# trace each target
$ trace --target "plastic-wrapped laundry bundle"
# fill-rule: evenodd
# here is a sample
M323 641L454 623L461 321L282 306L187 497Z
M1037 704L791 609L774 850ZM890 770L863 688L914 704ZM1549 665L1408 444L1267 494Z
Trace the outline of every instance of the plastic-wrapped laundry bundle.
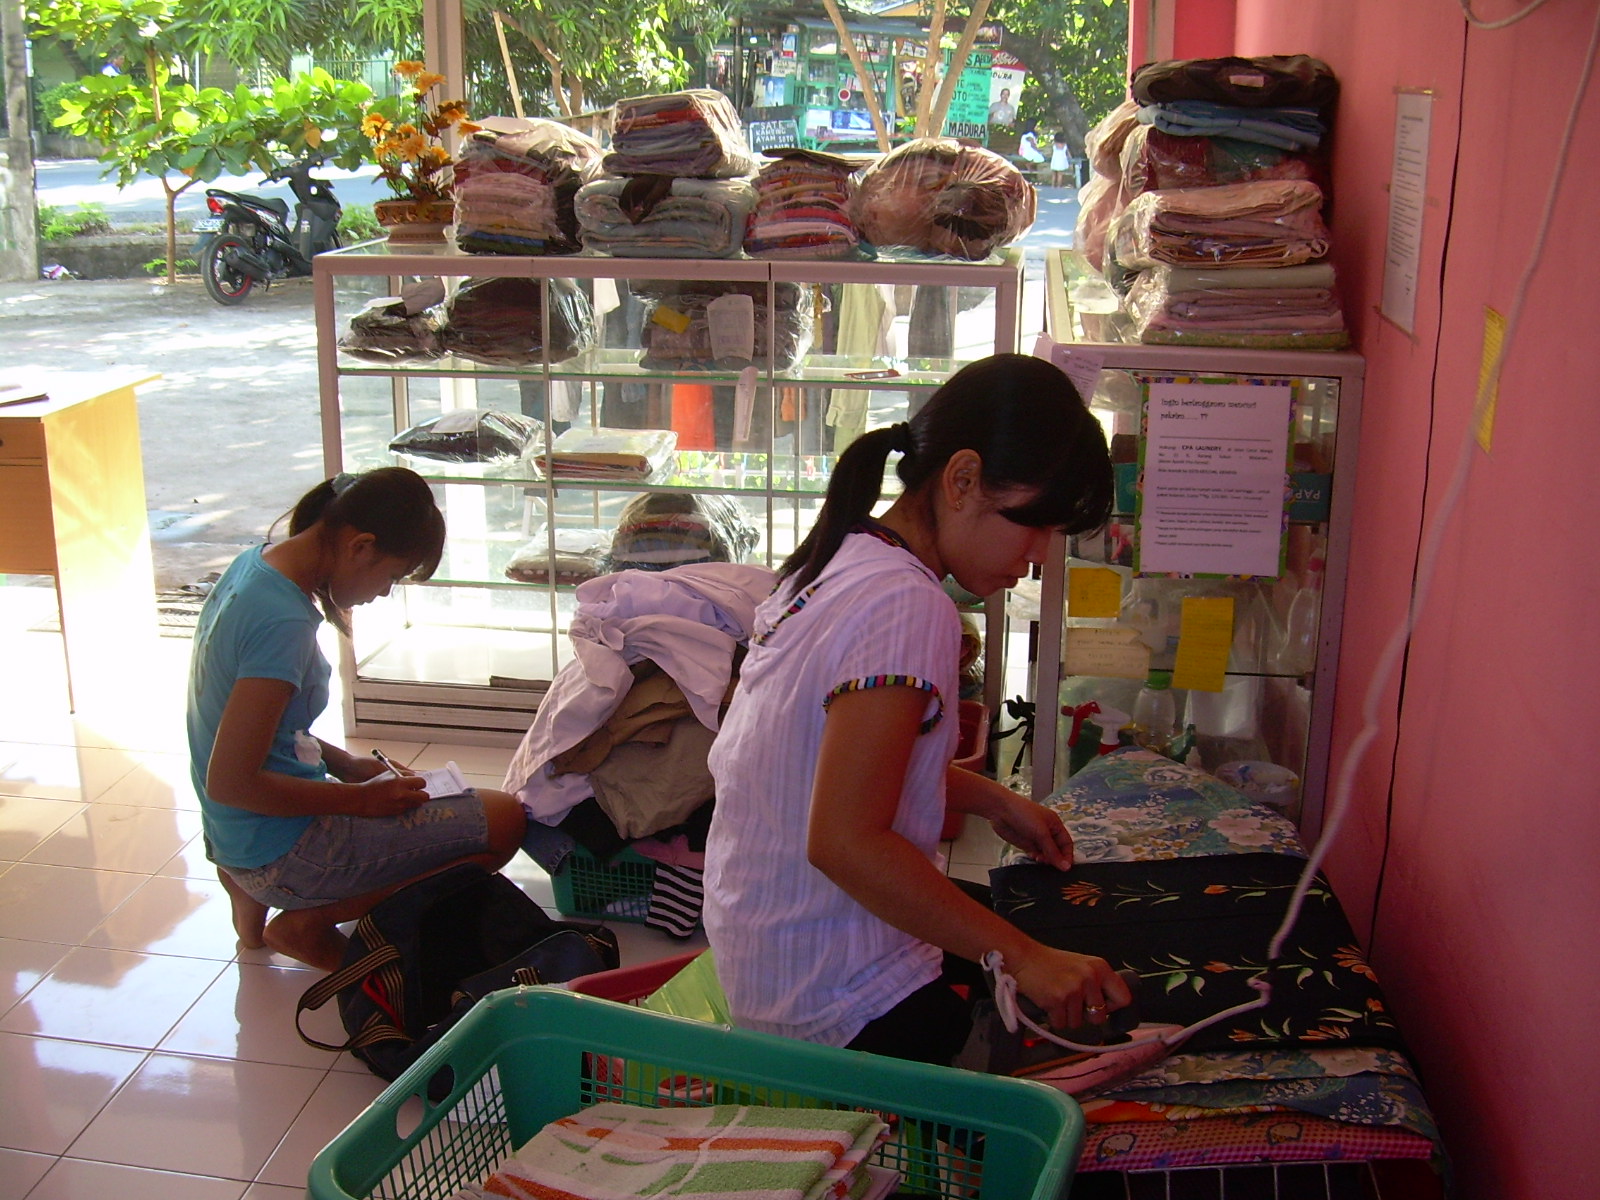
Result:
M612 147L603 160L604 171L611 175L651 174L708 179L748 176L756 166L745 139L743 125L730 99L713 89L692 89L679 92L638 96L618 100L613 107L611 136Z
M464 252L490 254L557 255L577 253L581 248L580 231L573 206L578 189L599 173L602 148L588 135L553 120L489 117L481 122L482 127L464 139L454 165L456 245Z
M537 444L544 429L540 420L518 413L464 408L448 411L407 428L390 441L388 449L411 456L455 463L492 463L518 460Z
M618 256L677 258L728 258L740 254L748 222L756 201L756 192L747 180L735 178L706 179L660 175L625 177L608 175L585 184L576 195L576 212L586 248Z
M856 257L860 237L848 212L855 162L840 156L796 148L765 151L776 160L763 166L753 179L757 199L743 248L754 258L824 260Z
M776 370L787 370L801 360L812 346L813 309L805 289L792 282L775 283L772 310L767 309L767 284L732 281L635 281L633 289L645 302L640 364L653 369L738 370L753 363L765 366L770 353Z
M552 530L546 527L539 530L525 543L514 551L505 568L507 578L522 582L573 586L608 571L606 564L612 541L611 531L592 527L565 527Z
M1338 97L1338 80L1326 63L1307 55L1269 55L1246 58L1235 56L1208 59L1166 60L1143 64L1132 73L1129 89L1135 101L1142 105L1196 100L1237 107L1268 107L1307 106L1326 114Z
M1155 266L1136 275L1123 303L1134 320L1133 335L1142 343L1293 349L1342 349L1350 343L1336 290L1333 265L1327 262L1281 267L1214 269Z
M1226 137L1186 137L1170 134L1143 124L1131 132L1124 143L1121 166L1122 187L1129 198L1147 191L1213 186L1252 181L1301 179L1314 181L1322 188L1327 175L1319 156L1297 153L1255 142Z
M982 260L1031 228L1036 214L1036 192L1014 165L994 152L946 138L922 138L905 143L884 155L859 175L850 212L862 237L881 253L892 246L967 260Z
M351 320L348 330L338 343L340 350L362 360L386 364L399 362L435 359L443 353L440 334L443 318L440 306L445 296L444 284L437 277L408 282L397 297L383 297L370 301Z
M445 352L491 366L522 366L565 361L593 347L596 333L590 298L570 279L552 278L544 281L550 295L549 346L544 345L541 280L503 277L467 280L446 303L440 344Z
M622 510L604 564L605 572L632 569L658 571L693 563L716 562L744 563L759 541L759 532L746 511L732 498L724 495L671 492L647 492L633 498Z
M1316 184L1303 180L1285 180L1147 192L1131 200L1109 234L1109 253L1121 270L1134 271L1162 264L1190 267L1287 266L1319 260L1328 253L1328 232L1320 214L1322 194Z

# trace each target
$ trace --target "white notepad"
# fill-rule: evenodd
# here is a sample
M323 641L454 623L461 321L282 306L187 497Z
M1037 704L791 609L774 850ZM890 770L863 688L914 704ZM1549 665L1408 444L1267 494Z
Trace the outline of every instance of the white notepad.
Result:
M430 799L436 799L457 796L466 792L470 786L456 763L452 760L439 768L416 771L424 779L426 791ZM375 777L379 779L392 777L392 773L386 771Z

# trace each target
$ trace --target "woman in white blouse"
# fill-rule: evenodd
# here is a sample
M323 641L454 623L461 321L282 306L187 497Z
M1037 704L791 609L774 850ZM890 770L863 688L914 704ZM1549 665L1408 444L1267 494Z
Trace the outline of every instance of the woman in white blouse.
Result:
M1131 999L1104 960L1046 947L1021 933L944 874L938 841L946 807L987 817L1002 836L1035 858L1064 869L1071 865L1071 838L1054 814L988 778L954 767L961 622L941 582L948 576L967 591L983 596L1013 585L1043 558L1051 531L1084 532L1103 525L1111 509L1112 479L1104 435L1066 377L1048 361L1001 354L970 365L951 378L908 423L867 432L840 455L817 523L780 571L780 586L759 610L737 690L710 757L718 800L707 847L705 924L736 1023L820 1043L947 1063L966 1040L979 958L996 949L1021 990L1063 1028L1098 1019ZM872 518L888 457L896 451L903 492L879 518Z

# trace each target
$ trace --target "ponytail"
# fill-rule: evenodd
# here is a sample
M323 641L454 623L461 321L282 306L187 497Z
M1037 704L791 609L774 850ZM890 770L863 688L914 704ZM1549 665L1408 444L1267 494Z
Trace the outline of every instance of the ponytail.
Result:
M778 572L780 581L792 579L795 593L813 582L840 548L847 534L868 517L881 497L883 477L889 454L897 449L903 452L911 445L910 428L903 424L869 431L852 442L837 459L829 481L824 503L813 527Z
M1113 474L1103 430L1065 374L1047 360L1008 352L973 362L949 378L908 423L871 431L850 444L836 462L817 523L779 570L780 580L791 580L796 593L816 579L839 549L846 535L869 516L880 498L883 473L891 451L903 453L895 468L908 496L919 496L935 486L947 462L964 448L976 452L982 463L982 486L993 491L1023 487L1034 494L1024 503L1000 511L1016 524L1082 534L1107 522L1113 503Z

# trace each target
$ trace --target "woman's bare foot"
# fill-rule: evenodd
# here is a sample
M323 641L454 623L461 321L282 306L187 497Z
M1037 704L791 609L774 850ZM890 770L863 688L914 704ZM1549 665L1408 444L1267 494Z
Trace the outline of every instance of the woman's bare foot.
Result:
M337 971L341 965L348 940L330 919L332 908L284 911L265 925L264 942L272 950L329 973Z
M264 929L269 912L268 908L248 895L222 868L218 866L218 876L228 894L232 907L232 918L239 944L246 949L258 949L264 947Z

